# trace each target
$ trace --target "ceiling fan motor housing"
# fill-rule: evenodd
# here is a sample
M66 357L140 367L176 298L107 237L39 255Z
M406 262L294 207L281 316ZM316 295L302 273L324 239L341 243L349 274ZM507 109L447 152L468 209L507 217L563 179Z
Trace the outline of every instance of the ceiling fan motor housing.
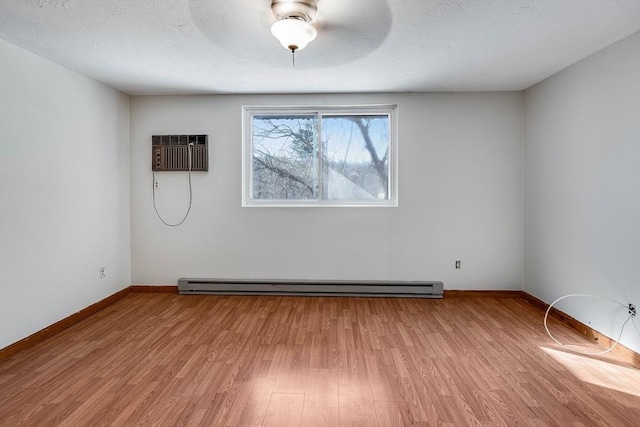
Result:
M273 0L271 6L272 11L277 20L288 19L297 19L309 23L314 19L317 9L316 0Z

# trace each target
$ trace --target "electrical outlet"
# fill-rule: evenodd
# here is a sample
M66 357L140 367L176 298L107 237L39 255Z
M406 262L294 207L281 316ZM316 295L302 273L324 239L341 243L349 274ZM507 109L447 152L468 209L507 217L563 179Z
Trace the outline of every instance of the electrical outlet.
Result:
M460 269L461 267L461 261L457 260L456 262L455 260L455 267L456 269Z
M160 185L159 181L157 180L155 181L154 182L154 187L155 189L159 189Z
M630 303L628 306L629 314L633 317L635 317L637 313L635 305Z
M106 277L106 268L104 267L99 269L99 277L102 278Z

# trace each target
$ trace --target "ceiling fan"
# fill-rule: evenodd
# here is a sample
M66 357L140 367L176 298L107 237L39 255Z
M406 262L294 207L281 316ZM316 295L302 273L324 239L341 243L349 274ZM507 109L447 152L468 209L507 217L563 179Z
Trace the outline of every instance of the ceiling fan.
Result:
M303 49L317 37L317 32L318 21L314 22L318 9L317 0L271 0L271 10L276 20L271 27L271 32L284 48L291 51L293 63L295 66L295 53ZM329 20L329 34L339 35L343 40L355 40L363 36L368 39L372 36L372 31L377 32L376 24L377 18L367 22L366 18L372 18L371 13L376 14L376 6L386 6L386 1L374 1L370 0L365 4L357 1L346 2L342 1L334 2L320 0L322 9L321 13L325 19ZM320 26L326 29L328 22L320 22ZM357 23L358 18L365 18L364 22Z
M392 14L387 0L263 0L249 1L227 0L190 0L191 15L197 28L215 44L241 60L258 64L262 67L283 68L282 57L274 51L279 44L294 54L306 48L304 62L299 65L306 70L332 67L356 61L375 51L385 40L391 29ZM266 36L270 31L277 39Z

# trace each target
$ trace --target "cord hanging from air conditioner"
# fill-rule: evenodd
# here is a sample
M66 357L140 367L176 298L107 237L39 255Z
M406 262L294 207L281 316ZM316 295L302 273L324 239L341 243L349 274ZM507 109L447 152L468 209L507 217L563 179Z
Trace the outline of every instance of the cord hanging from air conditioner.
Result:
M629 309L629 306L612 299L595 295L585 294L569 294L556 299L547 309L544 318L544 326L547 333L553 340L555 342L562 347L572 352L584 355L602 355L611 352L618 344L622 336L625 327L630 319L639 335L640 335L640 331L635 323L634 314L630 313L628 317L624 322L621 327L620 333L614 343L607 349L603 351L593 352L583 352L571 348L562 343L552 335L548 327L547 321L549 313L555 304L564 299L571 297L589 297L603 299L617 304L626 309Z
M190 212L192 204L192 182L191 178L192 166L192 149L193 143L189 143L187 149L188 147L188 185L189 197L188 208L184 216L180 222L172 224L173 223L169 223L163 219L158 210L156 204L156 190L155 181L156 183L155 171L152 172L152 178L153 180L152 185L153 189L152 192L153 206L156 214L162 223L170 227L175 227L179 226L183 224L187 218Z

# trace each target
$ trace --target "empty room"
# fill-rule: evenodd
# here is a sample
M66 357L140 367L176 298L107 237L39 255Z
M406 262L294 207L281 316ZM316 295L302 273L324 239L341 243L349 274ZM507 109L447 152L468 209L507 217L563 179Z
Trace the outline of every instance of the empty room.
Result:
M0 0L0 426L581 426L640 426L640 136L640 0Z

